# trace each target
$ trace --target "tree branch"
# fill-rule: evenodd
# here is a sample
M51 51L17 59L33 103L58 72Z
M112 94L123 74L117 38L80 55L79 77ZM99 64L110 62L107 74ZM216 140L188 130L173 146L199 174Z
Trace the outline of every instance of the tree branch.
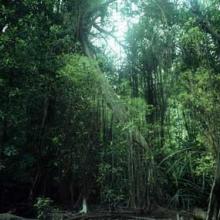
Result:
M127 48L127 46L121 43L116 36L115 36L110 32L105 30L96 24L95 23L93 24L94 28L95 28L100 32L106 34L104 35L108 35L112 37L121 47L126 48Z
M106 3L101 4L94 8L89 11L88 11L87 15L91 16L98 11L99 11L104 8L108 6L110 4L116 1L117 0L109 0L105 2Z

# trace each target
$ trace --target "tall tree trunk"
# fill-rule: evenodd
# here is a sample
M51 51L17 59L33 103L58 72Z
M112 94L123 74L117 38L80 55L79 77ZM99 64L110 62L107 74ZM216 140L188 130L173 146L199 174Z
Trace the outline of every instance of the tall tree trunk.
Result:
M43 167L42 160L42 147L44 143L44 135L45 131L46 121L48 115L49 99L46 95L45 99L44 97L43 113L39 130L36 142L36 151L38 155L37 168L37 169L32 185L30 189L29 196L29 201L32 202L35 196L36 190L36 188L41 181L42 177L42 170L43 172L42 165Z

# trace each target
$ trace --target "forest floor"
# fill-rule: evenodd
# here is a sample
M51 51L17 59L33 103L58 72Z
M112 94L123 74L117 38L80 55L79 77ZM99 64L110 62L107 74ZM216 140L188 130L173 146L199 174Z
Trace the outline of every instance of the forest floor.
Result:
M121 209L113 211L106 210L102 209L98 209L84 214L80 213L76 213L68 211L61 211L52 213L47 217L44 219L53 220L96 220L94 219L103 220L108 220L112 219L119 220L169 220L167 219L174 220L188 220L195 219L199 216L195 216L199 213L196 214L192 212L171 210L166 208L161 207L157 207L157 208L153 210L150 212L146 212L142 210L138 209ZM0 214L0 220L36 220L34 219L30 219L19 217L15 215L8 213L4 214ZM199 217L201 220L206 219L201 216Z

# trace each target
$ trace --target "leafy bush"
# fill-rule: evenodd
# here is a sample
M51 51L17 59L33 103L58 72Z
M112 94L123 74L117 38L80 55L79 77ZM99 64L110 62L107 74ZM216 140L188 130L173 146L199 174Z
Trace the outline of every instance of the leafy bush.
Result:
M36 203L34 205L35 210L36 208L37 214L37 218L40 220L46 220L50 219L50 213L52 212L53 208L52 206L53 202L50 198L40 197L38 197Z

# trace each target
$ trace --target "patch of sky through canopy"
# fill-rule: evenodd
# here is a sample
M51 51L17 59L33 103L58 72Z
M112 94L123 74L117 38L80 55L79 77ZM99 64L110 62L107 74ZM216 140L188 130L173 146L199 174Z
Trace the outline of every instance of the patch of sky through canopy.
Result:
M104 49L107 56L113 58L117 63L121 63L125 60L126 56L125 51L124 51L126 46L125 37L127 32L129 28L133 24L137 23L139 19L138 15L133 16L127 15L126 14L122 12L126 4L124 0L117 0L116 2L112 4L109 8L109 20L110 21L106 22L105 27L101 26L106 32L107 33L101 32L100 33L101 37L92 39L93 44ZM137 11L138 7L133 3L131 3L130 8L131 12L133 11ZM97 29L93 28L93 32L97 34ZM97 21L97 23L101 23L101 21Z

